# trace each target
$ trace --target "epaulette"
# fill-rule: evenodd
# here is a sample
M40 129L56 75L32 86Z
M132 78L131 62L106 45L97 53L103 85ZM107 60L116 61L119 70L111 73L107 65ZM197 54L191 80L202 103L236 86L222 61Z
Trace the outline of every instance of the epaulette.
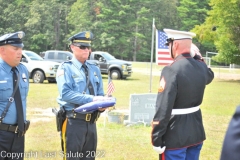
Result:
M87 63L90 65L94 65L98 66L98 62L94 60L86 60L86 64Z
M72 61L70 60L69 61L65 61L60 64L61 65L69 63L68 64L72 63Z
M60 64L59 66L62 66L64 64L72 64L72 61L70 59L69 61L65 61Z
M21 68L26 70L27 71L29 70L27 68L24 64L20 63L19 64L17 67L19 70Z
M20 65L25 66L24 64L20 63L19 62L19 67Z
M70 60L62 62L63 63L72 63L72 60Z

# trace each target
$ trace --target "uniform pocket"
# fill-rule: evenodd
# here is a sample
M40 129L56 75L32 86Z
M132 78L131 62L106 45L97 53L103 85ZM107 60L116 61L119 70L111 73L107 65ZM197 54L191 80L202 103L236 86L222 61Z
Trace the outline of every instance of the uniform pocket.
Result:
M85 88L86 84L85 80L81 77L77 77L75 78L74 79L74 86L73 86L75 91L83 92L84 88Z
M7 101L11 95L13 91L13 86L8 83L0 83L0 101Z
M99 84L99 80L98 76L94 76L93 80L94 82L94 88L98 88Z
M28 91L28 83L26 82L20 82L19 87L22 99L22 100L26 100L27 95Z

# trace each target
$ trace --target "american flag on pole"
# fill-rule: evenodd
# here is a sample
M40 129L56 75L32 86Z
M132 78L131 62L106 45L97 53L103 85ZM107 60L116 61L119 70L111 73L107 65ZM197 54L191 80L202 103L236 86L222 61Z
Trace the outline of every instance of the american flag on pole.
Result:
M169 52L168 46L165 46L166 41L167 37L168 36L164 33L166 32L160 31L156 29L156 64L159 65L167 65L173 62L173 58L172 60L170 53Z
M109 74L108 76L108 80L107 93L108 96L112 95L113 91L114 93L115 88L111 78Z

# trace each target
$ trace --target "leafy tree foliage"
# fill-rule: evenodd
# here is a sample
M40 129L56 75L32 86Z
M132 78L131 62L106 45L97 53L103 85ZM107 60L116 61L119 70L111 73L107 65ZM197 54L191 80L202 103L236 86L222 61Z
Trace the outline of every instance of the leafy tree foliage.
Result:
M66 49L66 45L63 42L68 31L66 28L67 28L66 17L68 13L67 7L65 4L57 2L56 0L36 0L31 3L30 8L30 14L27 22L25 25L28 29L31 36L31 45L30 49L40 51L52 49Z
M66 50L68 45L67 39L72 35L85 30L89 30L93 32L95 36L93 44L93 50L100 50L107 51L119 58L136 61L149 60L150 58L152 30L152 19L155 18L157 29L170 28L177 28L178 24L176 20L176 8L177 0L171 0L167 1L163 0L152 0L150 1L142 0L70 0L66 1L62 0L9 0L12 2L0 0L1 4L0 9L4 12L0 16L0 33L2 34L19 30L23 30L26 34L24 41L26 49L32 50L38 53L45 50L53 49Z
M179 16L179 17L181 24L181 28L179 29L189 31L196 25L199 25L203 23L204 22L206 17L207 17L207 13L210 9L209 2L209 0L180 0L180 3L177 9Z
M71 11L68 17L69 23L73 26L73 30L75 33L81 30L90 30L94 33L95 37L93 45L93 50L100 50L107 51L119 58L131 60L135 61L137 60L143 60L150 59L151 43L152 23L152 19L156 17L159 20L156 26L161 26L160 30L165 26L172 26L169 24L174 24L175 20L170 18L177 17L173 14L176 14L175 0L170 0L169 3L163 0L159 1L160 0L145 1L147 0L101 0L97 1L93 0L86 1L82 0L77 0L77 2L72 6ZM165 17L164 12L161 11L162 9L167 10L168 7L168 11L172 13ZM169 10L172 9L172 12Z
M25 21L26 23L28 16L28 12L29 14L27 7L28 4L18 3L18 1L12 0L7 1L3 0L0 0L0 8L1 12L0 21L0 35L2 35L10 32L14 32L22 30L24 31L27 29L24 27Z
M240 48L240 36L239 38L240 31L240 27L239 29L240 23L239 17L240 7L240 0L211 0L210 5L212 6L212 10L208 13L209 15L206 20L202 25L198 26L194 29L199 35L198 39L203 43L210 42L214 43L216 46L217 50L219 54L214 58L219 62L231 63L240 64L240 52L239 54Z
M88 30L93 32L95 36L93 43L93 51L97 50L108 51L116 57L123 59L137 61L143 61L150 60L150 55L152 39L152 21L154 17L156 29L162 30L164 28L168 28L182 30L190 30L197 33L197 41L195 41L202 51L207 51L219 52L216 60L220 62L235 63L239 63L240 57L239 53L240 39L238 35L240 31L239 26L240 21L238 17L239 13L240 0L151 0L71 0L7 0L9 1L0 0L1 5L0 8L1 12L0 17L0 34L22 30L27 34L24 40L25 48L37 52L51 49L68 50L68 38L73 35L81 31Z
M179 5L177 8L179 20L180 22L181 30L192 31L196 33L196 29L192 29L195 27L195 28L202 24L205 20L207 16L207 12L211 9L209 4L209 0L181 0L179 1ZM208 51L212 51L216 48L215 47L214 43L207 42L199 42L199 40L195 38L193 40L194 42L199 48L202 54L205 54L207 50ZM198 31L197 35L197 37L199 33Z

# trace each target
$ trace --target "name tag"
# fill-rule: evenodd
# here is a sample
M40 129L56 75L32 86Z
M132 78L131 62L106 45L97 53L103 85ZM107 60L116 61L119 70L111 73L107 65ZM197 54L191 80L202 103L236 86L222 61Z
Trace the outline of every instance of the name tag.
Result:
M4 81L0 81L0 83L7 83L7 81L5 79Z
M79 76L75 74L71 76L73 77L74 78L80 77Z

